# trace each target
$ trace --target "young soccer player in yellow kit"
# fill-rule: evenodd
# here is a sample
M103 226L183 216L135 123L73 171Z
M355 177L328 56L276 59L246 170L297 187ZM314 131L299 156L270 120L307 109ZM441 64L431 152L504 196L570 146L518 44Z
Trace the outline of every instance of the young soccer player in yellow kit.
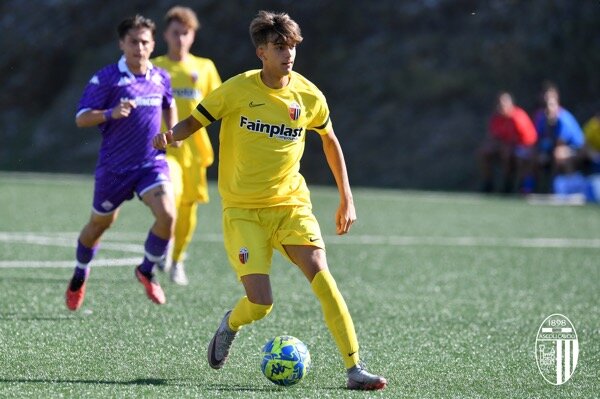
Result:
M351 316L327 264L325 248L318 223L312 212L309 193L304 179L299 172L300 159L303 154L307 130L315 130L322 138L324 152L340 193L340 203L335 217L337 234L346 234L356 219L356 215L342 150L333 130L326 101L322 93L308 80L292 70L298 44L302 41L300 28L287 14L261 11L250 25L250 34L262 66L262 70L252 70L231 78L204 99L190 116L165 133L154 136L153 145L160 150L174 141L184 140L202 126L221 119L219 177L219 190L222 197L225 247L230 261L247 294L224 317L208 347L208 363L213 368L221 368L227 359L231 345L237 333L242 327L266 316L274 306L269 275L273 248L278 250L304 273L321 305L326 323L335 341L347 371L347 387L351 389L372 390L382 389L388 384L385 378L367 372L359 363L359 346Z
M186 250L191 240L197 224L197 204L209 202L206 172L206 168L214 162L213 148L205 128L200 128L191 140L185 140L180 148L171 147L167 148L167 159L174 189L177 212L174 235L170 253L158 267L164 271L170 271L171 280L180 286L188 284L183 262ZM201 27L193 10L187 7L175 6L168 11L165 16L166 28L164 34L164 38L168 46L167 54L154 59L153 63L169 72L179 118L187 117L200 101L222 83L213 61L207 58L198 57L190 53L190 48L194 41L196 31Z

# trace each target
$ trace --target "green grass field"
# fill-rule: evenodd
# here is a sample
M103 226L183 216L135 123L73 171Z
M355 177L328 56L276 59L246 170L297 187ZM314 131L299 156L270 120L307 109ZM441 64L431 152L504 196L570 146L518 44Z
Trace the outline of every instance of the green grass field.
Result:
M171 284L164 274L159 276L169 301L164 307L151 304L133 275L133 267L141 258L142 244L151 221L150 213L138 200L126 203L114 228L108 231L92 272L84 307L77 313L67 311L64 304L64 291L72 272L76 235L89 216L93 179L69 176L0 174L0 397L33 397L290 398L593 398L600 393L600 207L532 206L519 199L391 190L354 189L359 219L349 235L340 238L334 235L333 214L337 205L337 191L328 187L313 187L312 198L327 243L329 264L352 313L361 345L361 357L370 369L388 377L389 388L373 393L345 391L345 371L309 286L299 271L276 254L272 272L275 306L270 316L242 330L226 366L219 372L208 368L205 349L224 312L233 306L243 292L226 260L221 237L220 204L213 186L211 203L199 209L199 228L189 251L188 272L192 284L184 288ZM572 321L578 334L580 350L576 372L568 382L557 387L543 380L535 361L535 337L543 320L552 313L562 313ZM260 348L267 339L284 333L296 336L308 345L314 363L306 380L293 388L280 388L267 381L260 372Z

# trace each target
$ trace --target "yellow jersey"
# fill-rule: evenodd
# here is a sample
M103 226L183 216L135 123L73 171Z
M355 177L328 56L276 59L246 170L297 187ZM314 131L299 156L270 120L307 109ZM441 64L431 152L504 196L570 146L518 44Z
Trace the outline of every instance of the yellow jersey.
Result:
M167 55L160 56L152 60L153 64L166 70L170 74L173 96L176 103L179 120L186 119L201 100L221 84L221 80L217 70L212 60L189 54L183 61L173 61ZM167 154L176 158L179 163L185 167L198 163L204 167L210 166L214 159L213 149L205 129L201 129L190 140L186 140L179 148L167 147ZM163 131L167 129L163 123Z
M328 107L324 96L315 85L298 73L291 72L288 86L280 89L271 89L261 81L260 70L252 70L231 78L202 100L190 114L204 126L221 119L218 185L224 207L259 208L287 205L310 205L310 194L303 177L299 172L300 162L304 149L307 130L313 130L320 134L326 134L331 127Z

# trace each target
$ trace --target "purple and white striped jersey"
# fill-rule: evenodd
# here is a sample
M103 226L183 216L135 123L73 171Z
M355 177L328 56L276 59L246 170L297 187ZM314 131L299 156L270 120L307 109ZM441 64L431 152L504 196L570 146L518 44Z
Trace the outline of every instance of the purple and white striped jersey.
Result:
M174 106L169 75L166 71L150 64L146 76L137 76L132 73L127 66L123 56L116 64L112 64L100 70L89 80L78 105L77 116L90 109L101 110L117 106L121 100L135 100L136 106L126 118L114 119L98 125L102 135L102 141L97 164L97 170L108 170L119 173L143 167L156 159L164 158L164 151L160 151L153 148L151 143L152 139L161 130L162 110Z

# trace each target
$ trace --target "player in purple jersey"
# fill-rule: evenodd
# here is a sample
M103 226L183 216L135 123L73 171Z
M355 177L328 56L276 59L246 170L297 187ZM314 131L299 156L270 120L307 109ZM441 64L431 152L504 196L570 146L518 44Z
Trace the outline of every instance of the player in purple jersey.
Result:
M164 293L154 276L153 268L165 255L168 243L173 231L175 210L173 197L170 188L169 172L164 152L154 149L150 141L160 130L162 117L168 127L177 122L177 112L172 97L170 80L166 71L153 66L149 60L154 47L155 24L149 19L136 15L121 22L118 27L119 45L124 54L119 61L102 69L93 76L86 87L79 104L76 119L77 127L98 126L102 135L102 141L95 173L95 185L92 214L89 221L80 233L77 246L75 271L66 291L66 305L71 310L80 309L84 299L90 263L96 252L102 235L116 219L121 205L124 201L132 199L135 193L151 210L155 219L145 242L145 255L141 264L135 270L135 275L145 288L147 296L155 303L162 304L166 301Z

